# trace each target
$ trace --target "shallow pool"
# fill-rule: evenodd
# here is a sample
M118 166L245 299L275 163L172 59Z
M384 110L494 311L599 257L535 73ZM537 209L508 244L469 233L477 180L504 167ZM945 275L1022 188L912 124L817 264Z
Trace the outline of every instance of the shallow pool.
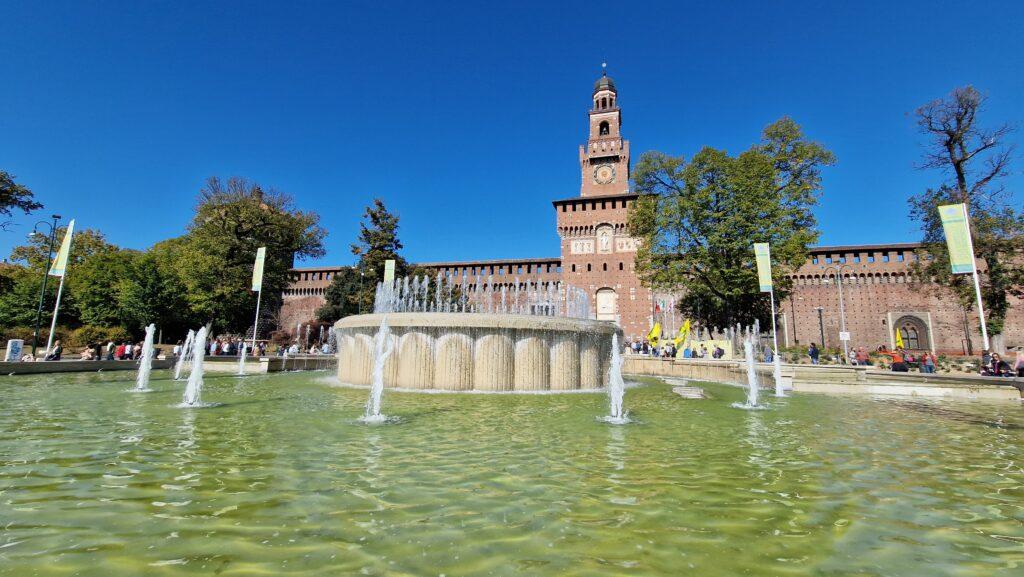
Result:
M478 395L385 393L384 412L401 421L377 426L358 423L368 391L332 386L327 373L297 373L243 378L209 376L202 398L220 407L180 410L182 386L155 372L152 394L128 393L134 374L0 377L0 575L447 575L698 575L705 576L854 575L1024 575L1024 410L1019 404L806 395L767 400L768 411L743 411L729 406L745 397L741 389L707 384L712 400L683 400L655 380L627 391L625 404L636 423L619 427L597 421L608 410L604 395Z

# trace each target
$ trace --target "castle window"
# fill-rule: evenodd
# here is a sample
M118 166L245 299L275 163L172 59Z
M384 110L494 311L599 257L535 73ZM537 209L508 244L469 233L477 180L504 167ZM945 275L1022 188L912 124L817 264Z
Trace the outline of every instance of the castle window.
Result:
M601 107L602 109L607 108L607 98L604 98L604 96L601 100Z
M812 258L812 264L819 264L819 258L816 256Z
M624 269L623 264L624 263L620 262L618 267L621 272Z
M592 270L592 266L589 262L587 265L587 272L591 272Z
M888 254L886 254L882 256L882 262L889 262L890 260L890 258Z
M608 121L602 121L599 126L599 135L603 136L609 134L610 128Z
M608 269L607 263L605 263L601 266L603 266L603 271L607 271Z
M873 253L870 253L867 258L869 263L874 263L875 261L875 257Z
M902 252L897 254L897 261L902 262L904 261L904 255Z
M571 267L571 272L576 272L576 266L574 263Z

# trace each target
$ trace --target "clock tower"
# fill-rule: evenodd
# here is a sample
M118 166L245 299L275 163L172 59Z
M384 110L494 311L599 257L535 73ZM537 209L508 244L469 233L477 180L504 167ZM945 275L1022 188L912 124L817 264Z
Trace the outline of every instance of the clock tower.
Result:
M581 196L588 197L629 194L629 171L630 167L629 142L621 137L621 112L618 106L616 89L613 80L604 72L595 84L592 98L593 106L589 113L589 138L587 144L580 147L579 153L582 175Z
M581 195L553 201L556 214L557 229L561 242L561 284L585 290L590 298L592 316L599 320L616 322L629 338L638 338L646 334L651 325L654 297L636 275L635 256L640 243L628 230L629 212L639 196L629 190L630 166L629 142L621 138L621 118L616 87L606 73L595 82L592 94L592 108L589 113L589 134L586 144L579 147L579 158L582 175Z

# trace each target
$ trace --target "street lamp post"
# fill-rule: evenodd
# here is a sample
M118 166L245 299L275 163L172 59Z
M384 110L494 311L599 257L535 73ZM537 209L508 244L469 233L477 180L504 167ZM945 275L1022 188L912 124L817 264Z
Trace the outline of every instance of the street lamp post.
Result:
M842 338L842 333L846 333L844 304L842 288L842 272L843 268L853 268L848 265L840 264L823 267L826 270L835 270L836 276L836 282L838 290L840 313L840 328L841 334L840 339L843 344L844 352L846 363L850 362L848 347L848 340Z
M52 263L52 256L55 240L58 222L62 217L59 215L51 215L53 222L52 224L46 221L38 221L33 228L33 232L28 236L33 237L41 233L37 230L40 225L44 225L50 228L47 257L47 263L44 270L36 316L32 346L32 355L35 359L40 328L42 308L44 302L45 292L49 274L49 270Z
M819 306L820 307L816 307L817 313L818 311L819 323L820 338L822 347L826 347L825 341L823 325L823 307Z
M359 291L357 295L358 307L358 313L362 315L362 302L363 284L364 272L360 269L360 280Z

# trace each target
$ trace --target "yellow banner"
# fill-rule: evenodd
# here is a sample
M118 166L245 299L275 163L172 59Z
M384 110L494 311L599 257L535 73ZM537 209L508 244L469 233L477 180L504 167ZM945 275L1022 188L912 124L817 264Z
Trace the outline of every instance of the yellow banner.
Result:
M72 241L73 231L75 222L73 218L69 223L66 232L55 261L53 262L48 274L52 276L64 277L66 270Z
M649 344L653 347L657 347L658 345L662 330L660 323L656 323L649 332L647 336L647 340Z
M904 343L902 337L900 328L895 328L895 344L896 348L900 349L904 348Z
M965 203L953 205L943 205L938 208L946 239L953 274L973 273L975 264Z
M754 243L754 250L758 273L758 279L761 292L772 292L773 288L771 269L770 249L768 243Z
M675 339L674 338L674 343L677 349L682 347L683 344L688 340L691 327L691 321L687 318L684 323L680 328L678 333Z
M263 277L266 247L261 247L257 250L252 277L252 291L261 291Z

